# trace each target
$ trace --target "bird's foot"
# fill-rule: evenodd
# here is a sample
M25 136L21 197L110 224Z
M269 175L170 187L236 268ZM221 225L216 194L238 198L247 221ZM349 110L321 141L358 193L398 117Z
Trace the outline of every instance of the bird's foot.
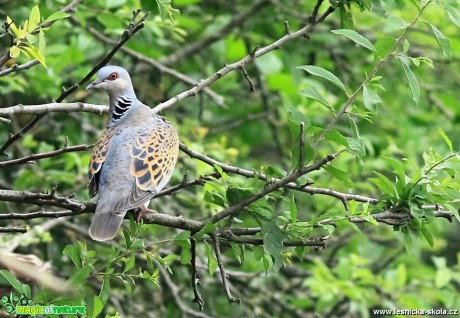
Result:
M144 215L155 213L159 213L157 211L150 209L147 208L143 205L139 207L138 210L136 218L136 222L139 224L141 221Z

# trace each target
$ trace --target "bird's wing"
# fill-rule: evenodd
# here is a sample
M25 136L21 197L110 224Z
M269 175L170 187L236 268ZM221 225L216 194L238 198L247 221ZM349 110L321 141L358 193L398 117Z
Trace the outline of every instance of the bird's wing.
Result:
M142 134L136 137L133 143L131 156L132 160L130 168L130 173L134 176L136 180L130 195L118 205L117 209L129 210L142 204L149 200L154 194L160 191L167 183L171 177L177 160L178 154L179 140L176 132L172 126L165 122L161 122L161 124L156 127L148 134Z
M103 165L106 160L111 141L116 132L116 128L107 128L103 133L99 140L94 147L93 150L90 162L88 175L89 179L89 185L88 183L89 193L90 197L93 197L97 194L99 186L99 173Z

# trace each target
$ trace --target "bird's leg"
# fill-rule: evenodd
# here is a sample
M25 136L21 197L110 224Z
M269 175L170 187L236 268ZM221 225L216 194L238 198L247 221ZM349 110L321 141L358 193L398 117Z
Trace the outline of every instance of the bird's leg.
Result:
M157 211L148 208L143 205L141 205L138 209L136 218L136 222L139 224L141 220L143 215L148 214L154 213L158 213Z

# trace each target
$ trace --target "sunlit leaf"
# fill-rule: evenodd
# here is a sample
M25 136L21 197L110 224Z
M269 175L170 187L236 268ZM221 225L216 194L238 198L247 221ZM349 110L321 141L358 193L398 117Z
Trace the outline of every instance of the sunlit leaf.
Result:
M374 52L377 52L377 50L373 44L367 39L356 31L349 29L336 29L338 30L333 30L331 31L332 33L342 35L348 38L366 48Z

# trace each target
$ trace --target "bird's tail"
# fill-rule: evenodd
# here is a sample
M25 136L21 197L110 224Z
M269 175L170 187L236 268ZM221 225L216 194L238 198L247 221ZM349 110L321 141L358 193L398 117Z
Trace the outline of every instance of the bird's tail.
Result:
M120 214L112 212L97 212L94 217L92 221L91 225L89 229L89 233L92 239L98 241L104 241L113 239L116 235L122 223L124 217L124 213Z

